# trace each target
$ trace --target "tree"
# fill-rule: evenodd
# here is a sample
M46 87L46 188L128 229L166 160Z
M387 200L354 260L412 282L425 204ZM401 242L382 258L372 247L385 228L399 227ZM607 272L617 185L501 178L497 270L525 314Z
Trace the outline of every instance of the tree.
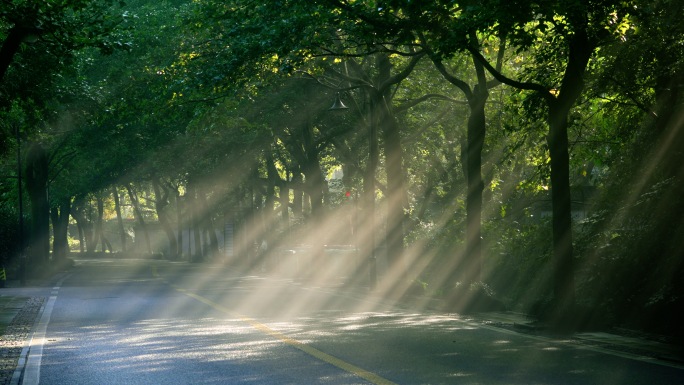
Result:
M51 195L60 195L54 201L61 199L61 194L68 194L64 199L101 193L112 187L140 178L150 181L150 174L173 170L173 163L166 163L164 170L158 162L153 167L145 164L154 154L174 139L188 121L186 108L175 108L172 114L167 104L170 97L164 78L157 69L169 61L172 54L162 48L171 44L175 36L167 33L168 39L161 41L158 31L172 27L176 20L178 7L162 7L160 11L150 5L133 2L127 6L126 15L137 15L131 18L129 40L120 40L112 46L126 46L129 50L94 49L82 45L71 56L70 66L62 71L62 77L53 85L60 91L51 102L50 108L56 110L48 121L49 127L59 128L58 133L46 139L53 146L54 171L51 180ZM122 224L121 229L123 247L126 239ZM114 34L109 39L122 39L120 35ZM153 67L148 63L159 63Z
M29 149L27 154L26 175L26 187L31 204L31 229L29 259L37 265L36 268L44 267L49 257L49 208L47 191L48 179L48 157L43 147L39 144L34 144Z
M53 1L36 2L8 1L0 4L0 38L3 42L0 51L0 109L19 108L24 110L24 118L7 126L20 125L22 134L16 136L32 143L27 155L26 184L31 202L31 244L29 248L29 260L42 268L46 268L49 260L49 234L50 202L48 195L48 185L51 180L51 158L48 135L41 131L44 121L56 120L54 112L55 101L67 93L54 90L57 83L55 75L68 69L75 51L84 47L97 47L106 52L122 44L119 35L110 41L123 18L110 1L103 0L73 2ZM55 260L64 259L66 244L66 229L65 224L68 219L68 197L61 197L55 210L62 211L51 216L58 222L52 224L59 238L55 244ZM4 144L8 135L3 126L0 136ZM4 156L5 147L1 147L0 150Z
M521 8L523 12L514 14L521 18L512 20L506 14L506 24L500 23L514 45L531 48L539 63L530 71L531 81L515 81L500 73L473 47L467 47L498 81L514 87L535 92L546 105L549 130L547 140L551 162L551 188L553 220L554 296L554 300L557 311L553 318L558 323L562 323L564 317L571 313L575 302L574 262L572 232L569 164L568 115L582 93L585 75L589 62L596 49L610 37L609 29L615 17L621 18L626 17L625 4L608 2L595 5L587 5L576 2L565 2L561 4L536 4ZM535 38L527 31L547 33L555 38L556 44L531 46ZM549 73L549 69L556 70Z
M484 188L482 177L482 153L485 142L486 131L485 116L485 107L489 94L488 90L500 83L496 81L488 81L485 76L485 68L478 58L473 56L474 67L476 75L476 84L472 87L465 81L451 74L444 65L441 57L433 55L432 59L435 65L445 79L462 91L468 103L470 114L468 120L466 146L462 162L466 165L465 172L467 182L466 207L466 244L464 274L466 282L483 281L482 276L482 195ZM479 53L481 49L476 33L472 31L469 35L469 44ZM497 70L501 69L505 43L502 41L498 54L498 58L496 66Z
M122 2L110 0L90 0L71 2L49 0L40 2L8 1L2 3L0 7L0 25L7 28L6 35L0 35L4 39L0 53L0 80L2 80L15 55L19 51L20 43L34 43L40 41L52 54L67 57L69 53L85 46L96 46L108 53L124 44L118 39L111 39L113 31L122 20L121 15L112 11L112 4L117 3L121 6Z

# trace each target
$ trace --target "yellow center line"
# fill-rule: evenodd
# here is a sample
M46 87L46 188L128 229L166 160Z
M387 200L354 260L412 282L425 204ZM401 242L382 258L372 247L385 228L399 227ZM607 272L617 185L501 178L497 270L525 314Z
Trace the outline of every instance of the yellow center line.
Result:
M201 302L230 316L233 316L248 324L258 331L271 336L311 356L357 376L377 385L396 385L395 383L375 374L322 351L291 338L286 335L271 328L249 317L242 315L236 313L224 306L211 300L196 294L190 292L176 285L164 281L177 291L185 295ZM153 268L152 274L157 278L158 274L156 268Z

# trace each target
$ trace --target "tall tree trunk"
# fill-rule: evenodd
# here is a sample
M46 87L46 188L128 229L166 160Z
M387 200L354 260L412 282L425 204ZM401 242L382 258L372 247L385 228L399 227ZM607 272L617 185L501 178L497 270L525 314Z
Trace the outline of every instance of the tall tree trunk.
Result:
M276 215L275 208L276 195L275 191L279 178L272 151L268 151L265 158L267 174L265 203L262 215L264 225L265 237L267 243L270 248L276 240L274 236L274 228Z
M189 218L189 237L191 240L189 247L195 246L190 251L190 260L193 262L202 262L204 255L202 247L203 245L200 216L197 197L198 193L194 185L194 183L189 181L188 183L186 196L187 198L187 214Z
M377 232L375 198L376 186L375 181L379 158L378 129L377 97L371 95L370 99L369 114L370 113L368 131L369 157L363 180L364 188L363 192L364 222L362 226L367 237L365 244L367 250L362 254L367 256L367 260L369 275L369 288L374 289L377 284L376 232Z
M137 220L144 238L147 250L149 254L152 254L151 242L148 230L142 212L137 196L133 190L132 186L127 183L126 188L133 207L135 216Z
M466 209L466 262L465 269L469 282L482 281L482 227L481 223L484 186L481 173L482 165L482 154L485 138L486 127L485 122L485 105L488 95L485 84L481 81L475 88L469 100L470 114L467 125L467 145L465 162L467 186Z
M57 206L52 208L51 213L51 217L53 225L53 260L57 265L67 258L69 250L68 243L68 227L70 214L71 200L70 198L60 198Z
M388 262L394 266L401 261L404 251L404 239L405 235L404 230L406 219L407 200L405 191L404 170L402 163L403 154L399 127L394 117L388 114L387 120L383 126L383 137L385 157L385 165L387 177L387 191L386 195L387 205L387 223L386 242ZM400 271L405 272L407 268L403 267Z
M169 185L173 193L172 196L174 200L176 212L176 222L177 244L177 258L182 259L184 253L183 230L183 210L184 208L178 185Z
M35 267L38 268L48 262L50 249L49 236L49 207L47 191L48 179L48 158L46 153L42 146L36 143L31 146L27 154L26 161L26 176L25 181L27 190L31 204L31 226L28 261Z
M325 179L320 165L319 152L314 141L313 124L309 118L306 123L302 128L302 134L306 159L302 170L305 176L304 185L305 191L309 196L311 203L311 210L312 218L319 218L322 216L323 204L323 186Z
M385 165L387 177L387 190L386 194L387 208L386 244L388 263L393 267L400 263L404 250L404 235L405 214L407 207L407 200L405 190L403 162L403 149L401 143L401 134L399 126L392 110L390 88L377 93L374 105L378 112L378 126L382 128L385 158ZM381 85L389 80L392 67L388 54L377 54L376 61L379 73L377 81ZM406 272L406 268L402 267L399 271Z
M567 113L558 106L552 105L549 112L549 133L547 139L551 161L551 187L552 209L553 216L552 220L554 269L554 296L559 306L569 306L574 303L574 270L571 219L571 196L569 178L569 161L567 123Z
M474 54L473 61L477 82L473 88L463 80L452 75L448 72L439 57L432 57L433 62L445 78L463 92L467 100L470 113L468 118L466 138L461 147L461 157L467 182L466 199L466 248L463 261L460 267L461 272L460 278L467 282L482 281L483 258L482 253L482 211L484 184L482 178L482 155L486 133L486 121L485 106L489 95L488 88L498 85L498 81L488 85L484 66ZM497 70L500 70L505 45L501 43L500 48ZM469 37L473 46L478 47L477 36L472 32Z
M204 222L206 231L208 236L207 256L213 259L217 257L219 253L219 244L217 235L214 226L214 222L212 216L208 216Z
M81 197L76 199L73 204L71 211L72 217L76 220L79 236L80 252L83 253L95 251L94 250L93 227L91 222L88 218L86 204L87 204L86 199Z
M103 231L104 209L104 201L101 195L98 193L96 198L97 210L97 218L95 224L95 232L94 236L95 242L95 250L97 247L97 243L101 244L101 251L105 253L108 248L111 253L111 245L107 240L105 236Z
M177 229L178 251L178 258L181 259L183 258L184 250L183 227L183 211L184 207L180 193L176 189L174 196L176 201L177 219Z
M120 236L121 242L121 249L125 253L127 249L127 235L124 226L123 218L121 210L121 204L119 195L117 187L113 185L112 190L112 194L114 202L115 210L117 217L117 224Z
M302 179L302 175L300 171L296 169L292 176L291 182L293 186L293 195L292 210L295 220L299 221L303 214L303 202Z
M178 258L178 245L175 233L165 210L169 203L168 198L169 194L167 189L162 187L157 180L153 180L152 182L155 195L155 208L160 225L165 233L169 243L169 253L167 257L173 260Z
M205 247L205 257L209 258L213 258L217 256L219 252L218 238L214 227L213 212L210 208L210 204L206 192L202 191L198 192L200 201L200 206L203 214L201 220L202 225L207 235L208 241Z
M79 245L79 249L80 253L85 253L86 251L85 238L85 233L82 224L77 220L76 219L77 226Z
M303 141L305 156L305 162L302 169L304 176L304 189L310 200L310 216L307 225L307 230L308 241L312 244L313 248L311 253L314 263L319 263L324 257L324 250L326 241L325 237L327 234L322 230L324 215L324 208L323 204L325 179L320 164L320 154L314 141L313 124L310 118L307 119L302 128Z
M485 67L473 56L473 63L478 83L473 88L472 93L467 93L470 114L467 126L467 144L465 165L466 169L467 190L466 207L467 218L466 235L466 250L468 282L483 281L482 271L483 267L482 238L482 212L484 184L482 178L482 154L484 146L486 133L486 121L485 106L489 96L488 89L499 84L498 81L489 85L485 75ZM499 57L497 63L497 69L501 68L505 42L499 46ZM478 44L478 39L475 33L471 31L470 38L472 44Z
M289 222L290 224L289 216L290 190L287 185L287 182L281 182L279 188L279 198L281 214L281 223L286 232L286 238L289 238Z
M547 139L551 161L551 192L553 217L552 221L554 270L554 299L558 310L556 322L560 326L563 322L562 318L568 315L573 310L575 302L575 291L571 205L570 174L568 128L568 116L572 107L580 96L584 86L583 77L594 47L590 42L586 33L586 24L585 28L577 30L571 39L568 61L557 98L547 96L549 133Z
M267 174L267 180L265 202L264 208L268 214L270 217L274 209L276 196L275 194L275 190L277 183L278 178L278 174L272 152L268 151L266 155L265 159Z

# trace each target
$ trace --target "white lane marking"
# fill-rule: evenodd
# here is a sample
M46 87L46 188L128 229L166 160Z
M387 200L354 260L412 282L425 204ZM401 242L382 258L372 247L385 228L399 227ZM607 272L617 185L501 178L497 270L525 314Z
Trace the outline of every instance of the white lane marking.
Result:
M23 375L26 364L27 357L30 349L30 344L33 336L31 333L29 337L23 347L19 357L16 368L10 381L10 385L19 385ZM30 330L36 330L36 329L40 319L36 318ZM39 310L39 314L42 314L45 308L45 304L43 304Z
M29 345L29 352L26 364L22 385L35 385L39 384L40 376L40 370L43 348L47 329L57 296L51 296L48 300L40 320Z
M43 309L41 317L28 343L22 351L17 368L11 380L11 385L18 385L21 378L21 385L38 385L40 381L40 368L42 360L43 347L46 340L46 335L47 329L60 287L70 274L68 274L60 279L52 290L51 295ZM23 368L23 377L21 374Z

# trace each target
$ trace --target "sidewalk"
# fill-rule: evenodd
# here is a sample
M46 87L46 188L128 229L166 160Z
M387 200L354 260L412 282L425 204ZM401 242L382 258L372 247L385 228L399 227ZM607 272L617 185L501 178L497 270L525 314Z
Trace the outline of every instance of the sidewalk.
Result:
M664 337L632 330L615 328L607 331L578 332L566 334L556 334L550 331L533 319L521 313L509 311L491 311L464 315L463 319L478 323L484 326L532 336L561 343L570 344L579 348L596 350L601 352L682 369L684 370L684 345L669 343ZM376 300L386 301L402 308L419 311L426 310L439 313L448 312L442 300L424 296L409 296L391 300L377 295ZM359 297L368 296L368 292L359 290L355 288L346 288L347 292Z
M657 336L625 329L616 329L608 331L584 332L579 332L563 336L555 335L547 331L541 326L523 314L512 312L487 312L485 313L478 313L473 316L475 320L491 327L506 329L543 338L558 339L568 343L576 344L581 347L641 360L684 369L684 346L672 344Z
M45 301L49 288L49 278L44 280L27 282L26 287L20 287L19 281L7 280L5 288L0 288L0 385L17 384L19 379L15 375L19 360L31 334L36 320Z
M39 298L11 295L0 295L0 385L11 384L18 364L19 359L31 333L35 320L44 301L44 298Z
M8 295L4 295L0 289L0 336L4 336L7 327L25 304L29 297L18 296Z
M570 344L579 348L590 349L606 353L677 368L684 370L684 345L671 343L664 337L633 330L616 328L605 331L589 331L564 334L553 333L533 319L521 313L509 311L491 311L464 315L464 319L496 329L502 329L562 343ZM408 310L426 310L439 313L448 312L442 300L424 296L407 296L400 299L390 299L376 295L377 300L384 301ZM346 291L360 298L368 295L367 291L346 287Z

